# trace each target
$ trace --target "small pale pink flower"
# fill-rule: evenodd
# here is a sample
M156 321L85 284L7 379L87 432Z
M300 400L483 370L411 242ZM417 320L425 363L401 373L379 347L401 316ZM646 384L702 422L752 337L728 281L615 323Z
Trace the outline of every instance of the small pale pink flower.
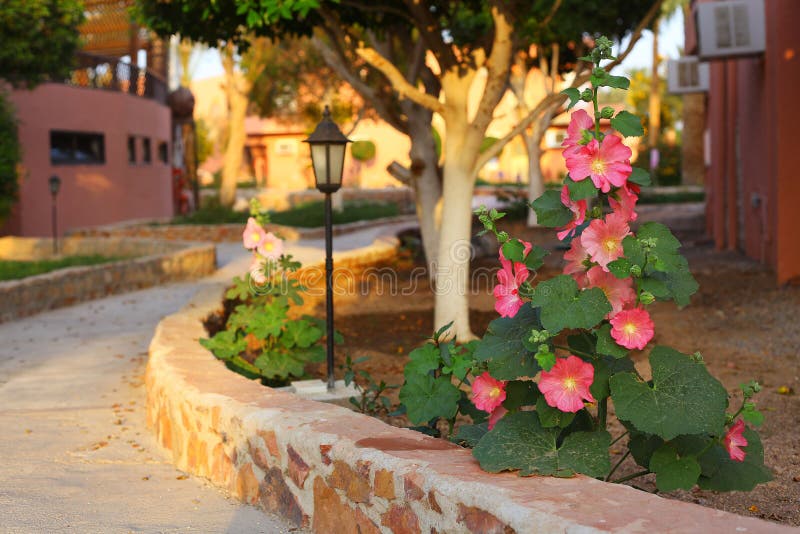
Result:
M251 280L258 285L262 285L266 283L267 279L264 272L264 263L262 258L257 255L254 255L253 260L250 266L249 271Z
M258 253L267 258L274 259L278 259L283 252L283 241L272 233L268 231L258 245L257 249Z
M636 204L638 200L638 195L640 191L640 187L636 184L627 181L624 185L609 196L609 202L611 207L614 212L619 214L628 221L634 221L639 217L635 210Z
M586 111L581 109L572 113L567 130L567 135L562 143L564 149L564 154L573 153L581 148L579 141L582 139L584 130L590 130L594 128L594 121Z
M568 186L564 184L561 194L561 203L565 206L573 213L573 219L558 232L557 236L559 240L563 240L570 235L574 235L576 228L585 222L585 215L587 208L587 201L585 200L574 201L570 199Z
M617 259L624 254L622 240L631 232L627 222L623 216L613 212L604 219L594 219L581 235L581 242L593 261L597 263L606 271L608 263Z
M497 380L490 376L488 372L484 372L483 374L475 378L472 384L472 394L471 399L476 408L490 413L494 412L497 407L501 405L506 398L506 382Z
M633 288L633 280L630 278L621 279L606 271L601 266L594 266L587 273L588 283L588 287L596 287L601 289L605 294L612 307L612 311L607 316L608 319L613 314L621 311L628 304L636 300L636 294Z
M265 231L252 216L247 221L246 227L243 233L243 247L250 250L256 249L261 243L267 235Z
M493 292L496 300L495 305L495 310L503 317L514 317L524 303L519 294L519 288L524 281L528 278L529 272L526 266L520 262L512 262L504 258L501 251L500 256L501 268L497 274L498 283L494 288Z
M619 187L623 186L632 170L630 163L631 149L623 144L618 136L609 133L600 143L595 139L591 140L588 144L573 152L565 152L566 165L571 178L577 182L589 177L597 188L605 193L609 192L612 186Z
M590 261L590 256L583 246L580 238L576 238L571 241L571 248L564 253L564 258L568 263L564 266L563 273L570 275L574 278L580 287L586 287L588 283L586 262Z
M501 404L494 409L491 413L488 419L488 429L492 430L499 420L503 418L509 411L501 405Z
M743 435L745 427L743 420L739 419L729 428L723 439L723 446L727 451L731 459L737 462L743 462L747 453L740 448L748 445L748 441Z
M654 324L650 317L649 313L643 308L634 308L621 311L613 315L610 321L612 328L610 334L619 345L629 349L635 349L642 350L652 339L654 335Z
M583 408L584 401L596 402L589 389L594 379L594 367L590 364L571 354L568 358L558 358L550 371L542 371L538 386L549 406L554 407L564 412L576 412Z

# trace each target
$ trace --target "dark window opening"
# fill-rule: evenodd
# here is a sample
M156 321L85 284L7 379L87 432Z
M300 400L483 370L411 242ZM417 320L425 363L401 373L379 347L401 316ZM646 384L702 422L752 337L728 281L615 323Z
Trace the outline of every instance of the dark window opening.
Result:
M158 158L162 163L167 164L169 159L168 148L168 142L160 142L158 145Z
M104 135L100 133L65 131L52 130L50 134L50 157L52 165L65 164L105 164Z
M136 151L136 138L133 136L129 136L127 142L128 160L130 164L134 164L137 162Z
M151 142L150 138L142 138L142 159L143 163L147 163L148 164L152 162L151 146Z

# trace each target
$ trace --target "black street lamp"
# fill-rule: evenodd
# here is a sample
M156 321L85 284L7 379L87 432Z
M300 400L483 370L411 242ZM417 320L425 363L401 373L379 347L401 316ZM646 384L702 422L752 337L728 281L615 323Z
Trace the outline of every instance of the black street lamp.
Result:
M58 253L58 243L57 222L56 199L60 189L61 184L61 180L57 175L53 175L48 180L50 192L52 197L52 225L53 247L53 251L54 255Z
M332 215L331 194L337 191L341 186L346 146L349 140L332 120L328 106L325 106L322 119L313 132L305 141L310 145L311 155L317 189L325 194L325 230L326 252L326 310L327 332L327 386L329 391L333 391L335 386L334 371L334 342L333 287L332 280L333 270L332 247Z

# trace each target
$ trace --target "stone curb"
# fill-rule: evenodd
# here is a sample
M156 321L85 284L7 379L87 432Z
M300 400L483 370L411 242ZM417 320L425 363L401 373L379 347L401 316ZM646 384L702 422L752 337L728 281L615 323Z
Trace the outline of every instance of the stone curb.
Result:
M214 244L206 243L166 242L153 240L125 238L124 246L128 248L134 247L150 253L140 257L96 265L71 267L17 280L0 282L0 322L6 321L98 298L170 282L200 278L213 273L216 267L216 252ZM94 241L99 246L107 240L110 248L105 253L114 255L114 240L97 238L66 238L84 241ZM49 247L50 239L18 238L3 238L22 242L45 241Z
M203 290L183 310L160 321L152 341L146 375L148 424L179 469L207 478L242 501L279 514L298 525L322 533L406 533L617 532L791 532L788 527L648 494L635 489L588 478L518 477L513 474L486 474L466 449L332 405L311 401L264 386L228 371L196 341L205 335L201 319L220 306L221 285ZM336 257L336 264L365 262L364 253L374 260L388 244L376 242L373 246Z

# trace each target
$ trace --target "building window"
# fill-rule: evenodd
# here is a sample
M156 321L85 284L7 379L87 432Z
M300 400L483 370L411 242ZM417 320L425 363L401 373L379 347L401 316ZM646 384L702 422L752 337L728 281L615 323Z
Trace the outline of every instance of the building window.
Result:
M105 164L104 135L100 133L65 131L51 130L50 135L50 157L52 165L69 164Z
M168 148L168 142L160 142L158 145L158 158L161 163L167 164L169 159Z
M136 164L137 160L136 153L136 138L133 136L129 136L127 142L128 160L130 164Z
M151 146L151 142L150 138L142 138L142 159L143 163L150 164L152 161Z

